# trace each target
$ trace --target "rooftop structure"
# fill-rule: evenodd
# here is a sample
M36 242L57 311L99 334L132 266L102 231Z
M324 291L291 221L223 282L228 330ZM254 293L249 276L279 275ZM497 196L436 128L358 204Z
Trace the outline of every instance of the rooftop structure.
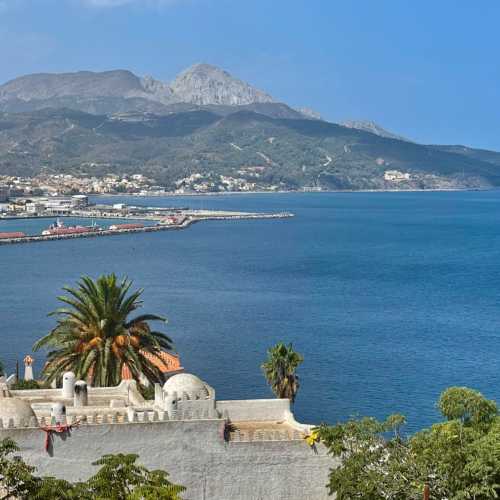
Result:
M158 356L156 356L148 352L143 352L141 353L158 368L159 368L163 375L165 380L171 376L184 371L184 369L181 365L179 356L162 350ZM123 365L122 370L122 380L129 380L133 379L132 374L128 366Z
M144 400L134 380L124 380L116 387L92 388L83 381L76 381L73 373L68 372L63 375L62 389L10 390L5 379L0 379L0 439L9 436L19 444L23 458L38 469L38 473L73 480L82 480L96 472L91 462L108 453L137 453L146 467L169 471L172 481L187 486L186 498L227 500L248 499L328 499L325 486L329 470L335 463L320 444L314 451L304 440L311 427L295 421L288 400L278 399L246 400L217 400L214 388L193 374L179 373L172 376L162 385L156 383L154 400Z

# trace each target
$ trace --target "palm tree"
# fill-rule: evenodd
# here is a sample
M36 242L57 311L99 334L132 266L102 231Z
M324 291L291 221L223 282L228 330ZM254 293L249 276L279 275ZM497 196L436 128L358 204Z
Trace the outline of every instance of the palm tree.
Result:
M295 372L298 367L303 361L303 357L298 353L293 350L292 344L287 345L280 343L268 350L268 357L267 361L263 363L261 367L267 380L273 391L278 398L287 398L294 403L299 387L299 379Z
M34 344L34 350L45 348L53 349L47 354L47 362L43 370L43 377L48 382L59 379L65 371L72 370L78 379L83 379L95 386L113 386L119 384L123 367L128 367L133 378L139 381L142 374L151 382L159 382L163 379L160 369L152 362L162 351L172 349L172 340L163 333L152 330L148 322L157 321L167 322L164 318L146 313L129 320L131 313L142 306L142 289L129 293L132 282L126 278L119 281L114 274L100 276L95 282L89 277L82 277L76 288L64 287L69 296L58 297L66 306L56 310L48 315L57 317L57 325L50 333Z

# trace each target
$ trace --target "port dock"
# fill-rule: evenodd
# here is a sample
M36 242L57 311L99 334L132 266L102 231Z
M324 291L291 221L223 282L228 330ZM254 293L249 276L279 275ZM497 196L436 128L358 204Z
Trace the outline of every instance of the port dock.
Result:
M141 220L151 222L156 222L156 225L132 228L118 229L102 229L104 230L70 234L30 235L19 237L0 238L0 246L5 245L33 243L68 239L113 236L124 234L146 233L170 230L181 230L186 228L195 223L206 221L235 220L268 219L281 219L293 217L293 214L285 212L268 214L262 213L227 212L204 211L192 211L183 213L184 217L181 223L171 224L162 224L163 217L150 215L123 217L102 217L93 215L73 214L68 217L87 217L95 220L104 219L126 219ZM29 217L30 218L48 218L45 216L41 217ZM15 219L22 219L19 216ZM21 217L27 219L28 217Z

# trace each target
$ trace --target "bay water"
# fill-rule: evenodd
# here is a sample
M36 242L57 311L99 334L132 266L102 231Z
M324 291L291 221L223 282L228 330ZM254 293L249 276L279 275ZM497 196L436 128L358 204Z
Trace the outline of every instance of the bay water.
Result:
M167 316L170 321L164 330L173 338L184 367L215 387L217 399L244 399L272 397L260 370L268 348L279 341L290 342L306 359L299 371L301 386L294 410L299 420L312 423L340 421L354 415L371 415L381 418L397 411L408 416L408 431L415 431L439 419L435 403L441 391L450 385L467 385L500 402L500 192L258 194L186 197L99 197L100 202L262 212L292 211L294 219L202 222L184 230L6 246L0 246L0 304L1 334L0 357L10 370L29 352L34 341L48 332L55 322L46 314L58 306L57 296L64 285L74 285L80 276L114 272L132 279L136 287L144 288L144 311ZM0 221L0 231L40 231L53 221ZM37 371L43 364L43 353L35 353Z

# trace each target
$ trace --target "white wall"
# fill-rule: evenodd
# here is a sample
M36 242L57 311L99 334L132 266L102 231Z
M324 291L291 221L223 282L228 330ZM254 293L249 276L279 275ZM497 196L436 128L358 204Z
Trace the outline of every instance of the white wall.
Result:
M40 429L5 429L0 431L0 439L9 436L19 444L23 458L29 463L36 466L40 475L50 475L75 481L84 479L97 471L91 463L107 453L138 453L141 462L149 468L162 469L170 473L171 480L189 487L183 498L194 500L324 500L328 498L326 486L329 468L334 465L334 461L320 445L315 453L304 441L283 441L225 442L222 436L223 420L172 421L167 422L93 425L83 425L72 431L70 436L62 437L58 435L54 437L53 456L48 455L44 448L45 433ZM277 401L274 405L277 412L281 405Z
M277 421L285 419L286 412L290 410L290 403L288 399L260 399L258 400L242 400L220 401L216 401L216 408L223 416L227 411L229 418L233 421Z

